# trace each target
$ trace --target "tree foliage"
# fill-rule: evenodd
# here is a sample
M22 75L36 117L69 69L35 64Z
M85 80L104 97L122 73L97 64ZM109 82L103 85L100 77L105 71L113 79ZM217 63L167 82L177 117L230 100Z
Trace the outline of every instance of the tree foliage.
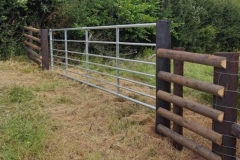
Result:
M169 6L171 11L168 15L172 21L179 24L175 29L177 35L173 36L173 45L185 47L187 50L201 52L205 52L210 53L220 51L234 51L239 50L240 30L240 1L234 0L181 0L177 1L173 0L168 0L170 4Z
M1 0L0 3L0 30L1 28L0 37L0 59L6 59L14 55L16 55L20 54L20 51L23 45L22 42L22 38L23 26L26 25L31 25L35 27L42 27L46 26L47 27L45 22L44 21L47 17L54 9L54 4L58 2L54 0Z
M19 54L18 49L22 44L21 37L24 25L31 25L40 28L61 28L72 27L95 26L105 25L128 24L156 22L159 19L171 19L172 45L175 46L185 47L188 51L192 51L206 53L211 53L219 51L238 51L240 47L240 0L156 0L68 0L0 0L0 26L1 30L0 35L0 59L9 57L13 55ZM121 37L121 41L144 42L155 42L155 28L137 28L133 29L129 28L120 30ZM113 40L115 39L115 31L99 31L95 30L90 32L100 38L107 38ZM85 35L81 31L77 34L71 34L68 36L79 39Z

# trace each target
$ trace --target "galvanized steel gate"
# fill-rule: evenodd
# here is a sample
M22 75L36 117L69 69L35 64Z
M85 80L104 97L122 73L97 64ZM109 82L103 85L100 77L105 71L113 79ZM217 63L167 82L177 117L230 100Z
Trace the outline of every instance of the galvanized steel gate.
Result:
M155 58L151 59L151 58L143 60L138 58L134 59L123 57L121 55L120 46L124 45L133 46L147 46L155 48L156 44L154 43L142 43L120 42L120 29L143 27L156 27L156 23L149 23L147 24L140 24L118 25L108 26L90 27L74 28L52 29L49 30L50 39L51 69L64 76L110 93L134 102L152 109L155 109L155 64ZM114 41L89 40L89 32L93 30L105 30L108 29L115 29L116 36L116 40ZM96 54L89 52L89 44L102 44L115 45L115 55L113 56ZM79 32L85 32L85 40L72 40L68 38L69 31L72 34L79 34ZM77 48L69 48L70 43L85 45L84 52ZM57 33L63 36L58 36L58 38L54 38L54 33ZM109 61L106 63L100 60L98 64L99 58ZM98 59L98 61L93 59Z

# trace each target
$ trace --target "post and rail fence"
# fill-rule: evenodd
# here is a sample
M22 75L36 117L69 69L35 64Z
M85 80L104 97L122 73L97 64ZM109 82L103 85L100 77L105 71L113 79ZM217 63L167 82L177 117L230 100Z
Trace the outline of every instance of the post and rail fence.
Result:
M30 26L24 26L24 29L28 31L28 32L23 34L23 35L26 39L24 42L28 58L39 65L44 70L49 70L49 51L48 34L48 30L46 29L40 29L34 28ZM35 33L35 37L34 35ZM40 43L40 47L39 45Z
M28 57L44 69L49 69L49 63L50 61L52 71L56 69L64 71L58 73L61 75L107 92L134 102L149 108L156 110L156 115L155 132L160 135L170 137L173 141L173 146L180 151L185 147L205 158L211 160L236 160L236 138L240 138L240 127L237 123L237 111L238 77L239 57L239 53L215 53L215 55L210 55L187 52L182 47L177 47L171 50L170 21L161 20L156 23L147 24L125 25L108 26L73 28L55 29L49 29L50 49L50 60L48 50L48 30L29 27L24 27L29 33L24 35L28 40L24 41L26 48ZM148 43L141 43L119 42L119 29L133 27L151 27L156 25L156 44ZM119 49L120 45L156 46L156 63L138 60L121 58ZM194 79L184 77L184 63L185 61L214 67L213 83L209 83ZM213 108L188 100L183 98L183 86L202 91L213 95ZM116 42L100 41L91 41L88 34L90 29L116 29ZM112 44L116 45L116 53L115 57L101 55L91 54L88 49L91 43L108 44ZM188 119L183 117L183 108L212 119L212 130ZM121 68L122 62L139 63L147 65L154 65L156 69L156 74L152 75L147 73L143 73L129 69ZM212 151L183 136L183 127L211 141L212 143ZM155 86L124 77L122 77L120 71L124 71L132 73L156 78L156 84ZM122 82L129 82L152 89L156 89L156 93L153 95L141 92L121 85ZM125 95L121 92L124 90L152 98L151 102L156 100L155 106ZM85 30L85 40L68 40L68 31L77 31L80 30ZM90 57L97 57L114 60L116 66L108 66L105 64L100 64L90 61ZM68 43L85 43L85 48L84 52L76 51L70 51L68 47ZM94 70L89 65L108 68L117 70L115 75ZM109 82L104 79L100 79L92 76L99 73L102 76L107 76L115 79L117 83ZM95 80L116 87L111 89L92 83L91 80ZM63 39L53 39L53 32L64 32ZM54 48L54 42L64 42L64 49ZM85 59L74 59L68 54L81 55L85 56ZM173 75L170 71L170 59L173 59ZM41 44L41 48L33 44L33 40ZM33 37L33 32L39 34L41 38ZM56 61L56 57L64 60L64 63ZM74 65L68 61L78 62L80 64ZM173 83L173 94L171 94L171 83ZM63 56L55 54L58 52L64 54ZM171 121L174 123L171 130ZM39 55L34 50L40 51ZM77 74L76 70L82 71ZM80 66L81 63L86 66ZM75 71L70 69L75 68ZM79 78L80 76L84 79Z
M183 146L193 151L206 159L213 160L236 160L236 139L240 134L240 127L237 123L237 111L238 77L239 53L215 53L215 55L200 54L182 51L176 50L171 50L170 25L169 21L157 21L156 50L156 118L155 131L160 134L169 137L174 141L172 146L181 151ZM214 80L213 84L186 77L183 76L184 61L200 64L212 66L214 67ZM183 91L182 86L188 87L208 93L213 95L213 109L202 104L197 103L183 98ZM183 117L182 108L184 108L212 119L212 130L188 119ZM196 133L212 142L212 151L183 136L183 127ZM174 59L174 74L170 74L170 59ZM174 84L174 92L172 95L171 93L170 83ZM170 121L173 121L173 129L170 129ZM173 113L171 110L171 104L173 104Z

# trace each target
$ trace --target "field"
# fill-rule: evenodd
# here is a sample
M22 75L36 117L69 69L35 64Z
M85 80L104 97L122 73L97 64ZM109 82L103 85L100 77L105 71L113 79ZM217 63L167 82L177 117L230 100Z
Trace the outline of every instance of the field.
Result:
M42 72L39 68L24 57L17 57L7 62L0 62L0 159L6 160L11 159L17 159L30 160L34 159L45 160L103 160L107 159L118 160L126 159L149 160L201 160L202 158L185 148L182 152L175 151L171 145L171 141L167 138L156 135L153 129L155 121L155 111L141 106L88 86L62 77L51 71L46 71ZM189 89L185 89L184 93L189 98L208 105L212 102L211 96L198 92L194 92ZM196 77L203 80L211 81L210 75L212 72L209 68L205 74L196 74L200 70L206 70L203 68L185 65L187 75ZM184 111L184 117L194 120L203 125L211 129L211 120L202 116L193 113L189 111ZM184 130L184 135L211 149L211 143L207 140L187 130ZM240 157L240 151L238 150L237 156ZM238 141L238 149L240 145Z

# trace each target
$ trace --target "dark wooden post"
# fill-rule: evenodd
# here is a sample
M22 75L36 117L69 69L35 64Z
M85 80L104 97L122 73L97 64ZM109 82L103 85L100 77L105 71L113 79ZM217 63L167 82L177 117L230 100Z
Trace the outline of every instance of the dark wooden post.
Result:
M169 128L170 128L170 121L167 119L161 116L157 113L158 108L161 107L165 109L170 110L170 103L162 100L157 97L157 93L159 89L160 90L170 93L170 82L167 82L163 80L160 80L157 75L161 71L170 72L170 60L165 58L161 58L157 56L157 53L156 55L156 115L155 132L158 133L157 127L160 123L161 124ZM158 48L162 48L169 49L171 48L171 44L170 25L170 21L162 20L161 20L157 22L156 30L157 28L156 37L156 52Z
M238 91L237 93L238 85L238 72L239 54L235 53L217 53L214 55L226 57L227 59L227 65L226 69L223 69L215 67L214 70L214 84L216 84L221 85L225 87L225 93L223 98L222 98L215 96L213 98L213 107L216 109L224 112L224 119L223 123L218 123L220 122L213 121L213 127L212 125L213 130L223 135L224 135L223 140L222 146L220 146L214 143L212 145L212 151L222 157L222 160L236 160L236 139L231 133L231 128L232 124L236 122L237 118L237 99Z
M42 62L42 70L49 70L49 48L48 43L49 45L48 40L48 29L41 29L41 46Z
M184 63L183 61L175 60L173 61L174 65L174 74L183 76L184 67ZM183 86L176 84L174 84L173 91L175 96L183 97ZM183 135L183 127L177 124L178 123L173 123L173 131L181 135ZM180 107L174 104L173 107L173 113L174 113L182 117L183 115L183 109ZM173 141L173 145L177 150L181 151L183 148L183 146L182 145L177 143ZM186 49L182 47L174 47L174 50L178 50L183 51Z

